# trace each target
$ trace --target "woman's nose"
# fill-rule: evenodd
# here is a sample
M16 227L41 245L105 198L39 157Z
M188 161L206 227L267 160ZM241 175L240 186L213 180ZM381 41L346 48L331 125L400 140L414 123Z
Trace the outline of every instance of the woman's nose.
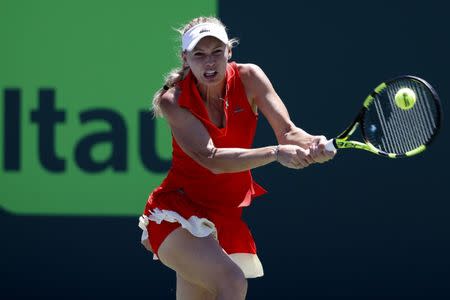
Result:
M206 65L209 66L213 66L215 63L215 57L212 55L208 55L206 59Z

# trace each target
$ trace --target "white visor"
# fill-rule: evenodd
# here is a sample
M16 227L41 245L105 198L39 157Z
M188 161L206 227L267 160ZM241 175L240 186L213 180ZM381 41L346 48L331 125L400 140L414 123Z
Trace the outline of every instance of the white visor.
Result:
M201 39L207 36L213 36L221 41L225 44L227 44L229 40L226 32L223 26L213 23L202 23L196 25L183 34L182 41L182 50L192 51L192 50Z

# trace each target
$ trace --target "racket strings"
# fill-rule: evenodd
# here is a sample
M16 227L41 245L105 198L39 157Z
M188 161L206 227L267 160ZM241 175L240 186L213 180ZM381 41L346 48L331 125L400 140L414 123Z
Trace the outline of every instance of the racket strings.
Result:
M389 101L390 109L392 109L392 117L393 119L392 126L400 126L393 129L396 134L397 138L397 142L395 145L396 153L405 153L420 146L422 144L417 141L420 139L415 139L417 134L415 130L419 129L409 125L414 123L414 119L417 119L417 116L413 116L410 114L405 114L400 112L401 109L398 109L393 101ZM388 89L386 92L389 99L395 99L395 92L401 88L397 82L392 85L395 89ZM416 112L412 111L413 115ZM424 138L421 135L420 138ZM419 122L419 127L421 127Z
M364 124L365 138L378 149L388 153L403 154L418 148L423 145L427 144L431 139L437 130L439 115L434 96L425 84L411 79L403 79L390 83L381 93L376 95L374 100L365 115ZM395 104L395 95L398 90L405 87L413 90L416 95L416 101L413 107L409 109L402 109Z

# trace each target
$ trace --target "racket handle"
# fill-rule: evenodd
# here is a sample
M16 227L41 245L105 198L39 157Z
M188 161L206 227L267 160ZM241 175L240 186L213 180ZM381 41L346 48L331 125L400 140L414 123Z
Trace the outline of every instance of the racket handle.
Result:
M336 151L336 149L334 145L334 139L330 139L325 145L325 148L326 150L331 152Z

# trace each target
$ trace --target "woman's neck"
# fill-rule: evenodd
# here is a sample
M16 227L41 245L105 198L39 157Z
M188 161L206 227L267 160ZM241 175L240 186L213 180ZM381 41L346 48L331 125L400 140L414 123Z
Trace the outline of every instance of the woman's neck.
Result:
M213 86L201 85L203 84L197 83L197 87L202 98L206 103L211 102L215 102L218 100L222 100L225 95L225 91L226 81L225 78L222 82L217 85Z

